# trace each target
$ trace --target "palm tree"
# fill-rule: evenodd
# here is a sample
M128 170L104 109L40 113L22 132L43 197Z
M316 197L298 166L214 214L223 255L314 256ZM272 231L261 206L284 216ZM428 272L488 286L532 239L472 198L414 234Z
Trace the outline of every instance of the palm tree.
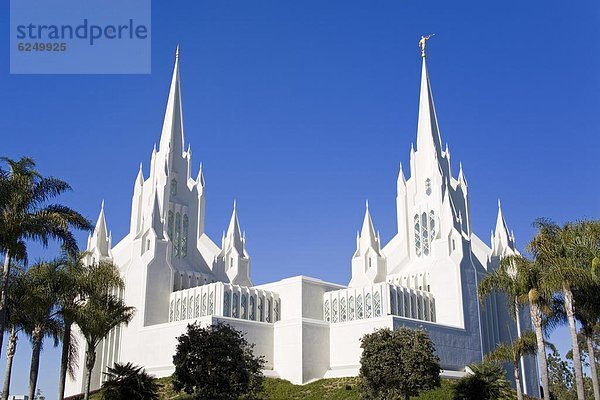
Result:
M84 288L85 298L83 304L77 309L77 313L74 320L78 326L86 342L87 347L86 350L85 365L87 372L87 376L84 399L88 400L90 391L91 377L96 358L96 348L103 338L114 328L123 324L128 324L133 317L135 311L134 307L127 306L124 302L118 295L114 295L115 289L113 285L108 281L96 282ZM96 270L102 268L117 268L109 263L99 263L88 266L88 273L91 275L98 275Z
M556 292L562 293L572 344L573 358L577 395L579 400L585 400L584 388L583 371L580 351L577 340L577 335L574 296L574 291L580 289L585 290L593 281L591 271L583 266L581 255L578 249L578 245L586 233L585 223L568 223L561 227L548 219L538 219L534 224L539 231L528 246L544 270L543 274L546 287Z
M505 257L498 268L489 273L480 283L478 289L479 298L483 299L494 292L500 292L504 293L513 300L508 302L511 313L516 316L520 306L525 304L529 305L531 318L536 338L538 359L539 363L543 390L544 394L550 393L549 388L548 372L544 341L545 315L549 313L551 303L542 279L542 272L538 264L521 255Z
M107 379L102 386L102 399L109 400L158 400L159 396L158 392L161 386L157 383L157 379L153 376L145 372L140 366L136 366L131 363L124 364L116 363L113 367L109 367L106 374Z
M473 399L484 400L509 400L514 398L510 385L506 378L504 369L501 366L494 363L483 362L478 364L473 364L468 367L468 374L457 381L453 384L453 398L456 400L469 400Z
M518 400L523 400L523 396L520 379L520 360L522 356L535 354L537 350L537 341L536 336L532 331L524 333L512 343L506 343L497 345L494 351L485 356L485 360L487 361L504 363L505 361L511 363L513 367L513 372Z
M37 263L25 273L28 290L21 300L20 306L26 314L25 331L30 337L33 345L30 369L29 384L29 398L35 398L37 382L39 371L39 363L44 337L53 338L54 346L58 345L60 336L62 332L62 326L56 306L57 296L57 270L59 266L59 261Z
M87 296L88 292L95 293L107 287L111 287L120 290L125 286L116 266L111 263L103 261L92 267L88 267L85 262L88 253L82 252L76 257L72 257L65 253L63 257L60 273L61 285L58 301L58 305L63 321L64 328L62 338L61 366L59 380L58 399L63 400L67 372L73 377L76 359L77 345L72 334L72 326L76 319L77 315Z
M65 206L57 204L47 205L47 201L71 189L67 183L59 179L51 177L43 177L35 168L35 163L31 158L23 157L17 161L7 158L0 158L9 168L0 170L0 243L0 253L4 253L4 263L2 281L0 285L0 333L5 331L5 318L7 303L7 290L10 273L11 259L27 261L26 240L35 240L40 242L46 247L51 239L59 240L68 251L74 255L77 251L77 243L70 229L90 230L93 226L87 219L77 212ZM1 352L3 335L0 335L0 354Z

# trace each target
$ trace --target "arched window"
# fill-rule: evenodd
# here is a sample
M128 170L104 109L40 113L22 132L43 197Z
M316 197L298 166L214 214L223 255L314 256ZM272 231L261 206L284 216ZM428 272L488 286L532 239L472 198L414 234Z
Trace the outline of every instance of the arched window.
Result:
M213 315L214 313L214 298L215 294L214 292L210 292L209 297L208 311L208 315Z
M233 296L233 311L232 316L235 318L239 318L239 295L236 293L234 293Z
M177 321L179 320L180 306L180 299L178 299L176 303L175 316L175 320Z
M376 291L373 296L374 310L374 315L375 317L379 317L381 314L381 299L379 291Z
M188 312L188 318L193 318L193 314L194 308L193 310L194 303L194 299L193 295L189 297Z
M174 179L172 179L170 185L170 195L173 196L177 195L177 181Z
M187 302L185 298L182 302L181 307L181 319L183 320L187 318L186 309L186 304Z
M429 213L429 227L431 240L434 240L436 236L437 233L435 219L435 213L432 209Z
M168 215L168 223L167 225L168 229L168 234L170 239L173 240L173 228L174 218L173 211L171 210L169 210Z
M354 310L355 312L354 297L352 296L350 296L348 302L348 320L352 321L353 319L354 321Z
M196 318L200 316L200 296L201 295L197 294L196 297L194 313L194 315Z
M418 214L417 213L414 217L414 221L415 239L415 247L416 255L419 256L421 255L421 246L420 225L420 219Z
M174 301L172 300L170 301L169 316L169 322L173 321L174 303Z
M427 227L428 219L427 215L424 211L421 216L422 234L423 253L426 257L429 253L429 242L428 229Z
M363 310L362 295L358 295L356 299L356 319L363 319Z
M207 295L205 292L202 297L202 305L201 314L202 316L206 316L207 314Z
M324 319L326 322L330 322L330 305L329 300L326 300L324 304Z
M372 315L372 309L371 294L369 293L367 293L365 297L365 312L366 318L370 318Z
M173 244L174 246L174 253L175 257L180 257L181 235L181 214L178 212L175 217L175 239Z
M247 295L243 294L241 298L241 318L243 319L247 319Z
M334 323L338 322L338 304L337 299L334 299L332 302L332 322Z
M189 223L188 216L184 214L183 219L183 229L182 238L181 251L182 257L186 257L187 255L187 251L188 231L188 227Z
M249 319L251 320L255 320L256 316L255 311L255 299L253 295L251 295L249 301Z
M347 306L346 300L347 299L344 298L340 299L340 322L345 322L347 318L347 310L346 306Z
M277 299L275 302L274 312L275 316L275 322L280 320L280 299Z
M259 297L258 302L258 321L264 321L264 299L261 297Z
M224 308L223 313L225 317L229 317L231 309L230 296L229 292L225 292L224 295L223 310Z

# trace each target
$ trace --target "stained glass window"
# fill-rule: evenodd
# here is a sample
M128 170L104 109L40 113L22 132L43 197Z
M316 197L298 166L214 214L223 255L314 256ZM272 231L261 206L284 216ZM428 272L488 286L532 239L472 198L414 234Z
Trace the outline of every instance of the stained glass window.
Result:
M421 256L421 246L420 225L420 220L418 214L414 216L414 220L415 240L415 249L417 256Z
M340 300L340 322L345 322L347 318L347 305L345 297Z
M330 305L329 300L326 300L324 304L324 318L326 322L330 322Z
M365 297L365 312L366 318L370 318L372 315L372 309L371 294L369 293L367 293Z
M354 297L352 296L350 296L348 302L348 320L352 321L353 319L354 321L354 310L355 312Z
M363 308L362 295L358 295L356 299L356 318L359 319L363 319Z
M427 227L428 219L427 215L424 211L421 216L422 234L423 253L426 257L429 253L429 242L428 229Z
M332 302L332 322L334 323L338 322L338 304L337 299L334 299Z
M437 233L436 228L435 217L435 213L432 209L429 213L429 224L430 236L432 240L435 239Z
M373 296L374 308L374 315L375 317L379 317L381 314L381 297L379 291L376 291Z

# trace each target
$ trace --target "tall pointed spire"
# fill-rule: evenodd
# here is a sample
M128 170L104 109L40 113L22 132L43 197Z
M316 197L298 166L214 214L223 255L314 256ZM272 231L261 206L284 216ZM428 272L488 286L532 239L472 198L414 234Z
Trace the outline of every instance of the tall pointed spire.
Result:
M104 205L104 200L102 200L100 212L93 232L91 236L88 240L88 251L97 252L100 256L107 257L110 255L109 250L110 252L109 238L105 216Z
M158 239L164 239L163 233L164 227L159 204L158 196L158 192L155 190L154 197L154 201L152 213L152 227Z
M417 151L430 150L436 154L439 160L442 155L441 141L432 93L425 57L422 57L422 71L420 91L420 98L418 119L417 140Z
M177 46L175 62L164 119L159 148L159 151L164 154L175 153L181 158L184 151L184 135L183 126L182 107L180 86L179 65L179 46Z
M237 251L240 256L244 256L244 248L241 231L238 218L237 213L236 201L234 200L233 206L233 210L227 232L225 236L226 241L230 243Z
M360 235L360 247L364 250L369 247L374 248L378 253L379 249L379 246L376 235L374 226L370 215L368 199L366 202L366 209L362 227Z
M509 233L509 230L503 214L500 200L498 200L498 211L496 225L492 238L492 255L501 256L509 254L513 254L516 252L514 236Z

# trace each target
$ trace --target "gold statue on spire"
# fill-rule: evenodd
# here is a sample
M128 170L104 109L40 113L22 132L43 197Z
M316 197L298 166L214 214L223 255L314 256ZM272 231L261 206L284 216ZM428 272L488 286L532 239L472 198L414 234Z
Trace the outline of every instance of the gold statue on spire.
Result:
M421 55L424 59L426 56L425 50L426 46L426 42L432 37L436 35L435 34L431 34L426 36L421 36L421 38L418 43L418 44L421 49Z

